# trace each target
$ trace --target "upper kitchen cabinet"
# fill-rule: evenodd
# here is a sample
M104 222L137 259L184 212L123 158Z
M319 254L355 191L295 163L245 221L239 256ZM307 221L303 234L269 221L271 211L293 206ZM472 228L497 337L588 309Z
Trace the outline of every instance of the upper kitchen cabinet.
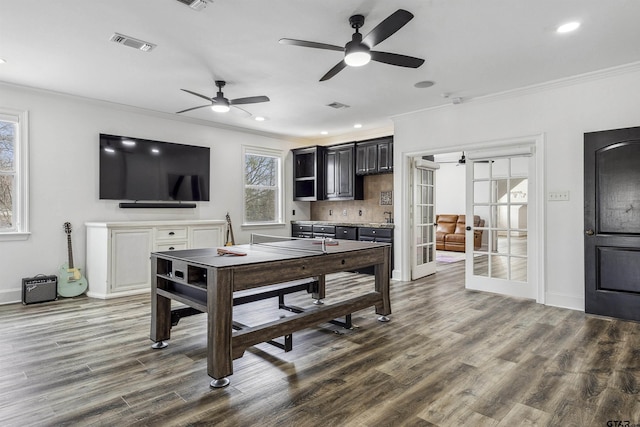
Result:
M294 182L293 184L294 200L305 201L310 201L323 200L325 195L324 186L325 179L324 152L324 148L319 146L310 147L292 150Z
M361 141L356 144L356 174L361 175L383 173L388 173L393 171L393 137L389 136L365 141Z
M325 200L362 200L364 197L363 177L355 175L355 143L349 143L333 146L325 147L324 159L325 165Z

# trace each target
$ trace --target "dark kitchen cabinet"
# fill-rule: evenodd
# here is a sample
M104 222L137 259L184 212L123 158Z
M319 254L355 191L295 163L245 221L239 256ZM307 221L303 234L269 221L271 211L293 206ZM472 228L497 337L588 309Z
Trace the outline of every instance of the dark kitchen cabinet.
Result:
M325 170L324 163L324 148L319 146L310 147L292 150L294 183L293 184L293 199L301 201L315 201L324 199L324 174Z
M325 179L324 183L326 200L362 200L364 196L363 176L356 176L355 171L355 143L350 143L333 146L325 147L324 159L325 167Z
M358 240L385 243L390 243L392 247L391 252L391 261L389 274L391 275L394 263L393 245L394 229L389 228L358 227ZM368 267L359 271L364 273L373 274L374 270L372 267Z
M295 223L297 224L292 224L291 231L292 237L303 238L336 238L336 227L332 225L306 224L299 224Z
M337 239L352 240L357 240L357 228L355 227L343 226L337 226L335 229L335 236Z
M319 225L313 224L313 238L336 238L336 227L329 225Z
M393 171L393 136L364 141L361 141L356 144L356 174L361 175L384 173L388 173Z
M303 238L313 238L313 225L309 224L292 224L291 233L292 237Z

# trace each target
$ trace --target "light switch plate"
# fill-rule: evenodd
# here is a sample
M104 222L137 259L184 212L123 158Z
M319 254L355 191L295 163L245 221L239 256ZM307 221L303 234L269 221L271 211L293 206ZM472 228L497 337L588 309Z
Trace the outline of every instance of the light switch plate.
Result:
M550 191L548 194L548 201L568 201L569 199L569 191Z

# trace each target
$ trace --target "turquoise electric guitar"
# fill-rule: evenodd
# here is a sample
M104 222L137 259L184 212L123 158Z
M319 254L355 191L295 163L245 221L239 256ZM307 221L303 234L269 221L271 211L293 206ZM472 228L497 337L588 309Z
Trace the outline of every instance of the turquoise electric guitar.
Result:
M58 294L63 297L74 297L82 294L88 289L88 283L85 277L82 276L80 269L74 268L71 238L71 234L72 228L70 222L64 222L64 230L67 235L68 253L68 263L61 266L59 271Z

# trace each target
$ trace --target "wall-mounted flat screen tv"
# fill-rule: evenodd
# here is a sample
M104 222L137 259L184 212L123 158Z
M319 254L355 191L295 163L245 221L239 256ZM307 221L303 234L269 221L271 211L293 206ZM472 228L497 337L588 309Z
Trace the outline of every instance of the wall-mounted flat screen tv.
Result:
M100 134L99 176L99 198L111 200L155 201L210 201L210 148L204 147L121 136Z

